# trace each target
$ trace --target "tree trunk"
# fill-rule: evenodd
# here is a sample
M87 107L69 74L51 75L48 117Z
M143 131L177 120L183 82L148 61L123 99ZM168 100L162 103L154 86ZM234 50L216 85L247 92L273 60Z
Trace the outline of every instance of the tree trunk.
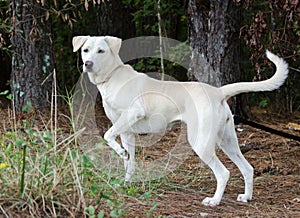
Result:
M12 39L13 53L12 60L11 87L11 91L13 95L13 103L17 113L33 109L40 110L49 106L51 94L52 80L51 74L54 68L54 55L52 41L52 30L50 17L48 11L49 5L40 3L35 0L11 0L11 17L13 29Z
M240 80L239 57L239 22L239 9L235 3L231 0L189 0L187 13L188 17L189 37L191 49L191 63L188 75L191 80L195 80L210 84L214 86L219 87L225 84L232 83ZM231 102L231 107L234 113L238 113L239 106L235 100Z

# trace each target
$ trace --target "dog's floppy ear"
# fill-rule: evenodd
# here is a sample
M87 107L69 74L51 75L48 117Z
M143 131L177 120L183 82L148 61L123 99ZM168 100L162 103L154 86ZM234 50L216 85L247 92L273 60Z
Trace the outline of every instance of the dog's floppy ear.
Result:
M120 38L109 36L105 36L105 40L109 46L113 53L113 54L117 55L119 52L121 45L122 40Z
M75 52L82 47L82 46L87 40L90 36L75 36L75 38L74 36L72 40L73 48L73 52Z

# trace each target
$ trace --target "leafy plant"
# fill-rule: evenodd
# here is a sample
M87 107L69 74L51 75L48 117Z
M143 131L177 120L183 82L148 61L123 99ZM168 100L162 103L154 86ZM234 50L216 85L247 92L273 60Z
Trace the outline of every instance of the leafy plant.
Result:
M107 203L110 208L111 211L110 214L111 217L126 217L127 213L127 210L123 208L124 205L125 204L116 200L112 201L113 200L107 200Z
M8 100L12 100L12 94L8 91L10 90L4 90L6 91L0 92L0 96L5 96Z
M106 215L105 214L104 210L101 210L97 215L96 217L96 211L94 206L91 205L87 207L86 206L85 211L86 211L88 212L89 218L102 218Z
M153 213L155 209L158 205L158 202L153 202L153 203L149 210L146 210L145 212L147 216L148 217L152 217L153 215Z
M269 103L269 99L267 98L263 99L259 102L259 107L264 108L266 108L267 107Z

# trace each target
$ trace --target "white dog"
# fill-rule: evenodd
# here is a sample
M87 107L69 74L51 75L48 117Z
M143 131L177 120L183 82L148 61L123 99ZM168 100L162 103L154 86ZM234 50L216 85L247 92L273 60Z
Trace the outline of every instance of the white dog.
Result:
M88 36L75 36L73 40L73 51L76 52L80 47L83 64L83 71L88 73L90 81L96 85L101 94L106 115L114 125L105 133L104 138L110 147L114 149L125 161L126 173L125 180L129 181L135 169L135 134L144 133L155 133L164 131L170 127L172 123L179 120L187 124L188 141L196 153L214 172L217 182L217 187L214 196L206 198L201 202L205 205L214 206L219 204L229 177L229 172L216 156L216 146L220 147L237 166L243 175L245 183L245 194L239 194L237 200L243 202L251 201L253 190L253 168L246 160L240 151L236 134L232 115L226 100L232 96L245 92L268 91L276 89L282 85L288 75L288 66L285 61L268 51L266 52L267 56L276 66L277 70L273 77L267 80L259 82L244 82L231 84L218 88L198 82L185 82L161 81L153 79L144 74L136 72L131 66L123 64L118 54L121 46L121 39L109 36L92 37ZM121 138L122 146L114 140L119 134Z

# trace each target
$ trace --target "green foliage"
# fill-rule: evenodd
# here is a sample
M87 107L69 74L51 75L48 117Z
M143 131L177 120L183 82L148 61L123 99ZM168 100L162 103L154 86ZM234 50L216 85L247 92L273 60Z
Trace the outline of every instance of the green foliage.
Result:
M89 216L87 217L92 218L104 218L105 213L104 210L101 210L96 217L96 211L94 206L91 205L85 208L86 212L87 211Z
M5 96L8 100L12 100L12 94L8 91L10 90L4 90L6 91L0 92L0 96Z
M113 217L126 217L127 213L127 210L123 208L124 205L125 204L116 200L112 201L111 200L107 200L107 205L109 206L111 213L110 211L110 216Z
M300 102L298 97L296 96L299 91L297 84L299 80L299 73L293 70L298 68L300 49L299 36L300 32L299 17L297 10L296 1L275 1L258 0L254 1L237 1L242 7L242 18L240 34L242 43L241 69L244 71L243 80L249 81L257 74L263 74L265 69L270 69L269 62L266 61L264 54L265 49L267 48L283 57L288 61L291 68L291 79L288 84L291 93L285 93L289 98L283 105L285 108L292 104L292 108L299 108ZM50 1L50 7L48 11L45 11L45 16L52 20L53 28L53 42L55 47L57 75L60 87L64 91L66 86L68 90L76 83L81 72L81 65L80 58L72 53L71 42L72 36L82 34L97 35L99 27L94 17L99 16L99 6L92 1L76 1L72 0L56 1ZM185 8L186 1L182 0L178 1L165 0L161 0L161 8L160 12L161 16L162 35L182 41L186 41L188 36L187 25L187 20ZM133 10L133 21L135 24L136 36L145 35L158 35L158 23L157 14L158 12L157 1L127 0L121 0L125 5L129 5ZM10 55L12 51L10 40L12 27L9 10L9 1L0 1L0 51ZM142 60L138 60L135 66L137 70L147 72L160 70L160 61L157 59L146 59ZM177 66L172 63L165 62L165 69L166 73L180 80L187 80L186 71ZM47 63L47 59L45 55L45 63ZM254 73L252 69L256 69Z
M140 200L144 200L151 205L150 209L144 212L147 214L152 214L156 206L150 199L156 189L155 184L149 182L149 186L145 188L145 183L130 185L124 185L124 180L115 178L104 172L100 172L94 164L89 155L86 154L81 146L78 146L76 133L72 134L72 117L69 118L71 131L63 131L59 128L55 129L48 129L42 126L37 126L37 120L33 119L23 119L11 124L12 128L8 131L0 131L0 166L1 194L0 204L4 205L1 199L13 199L13 202L5 200L6 210L18 210L16 201L20 201L26 211L30 214L38 214L42 207L47 207L47 216L74 215L71 211L74 211L73 205L78 205L77 212L96 218L107 217L126 217L128 213L128 209L126 202L126 197L138 198L141 196ZM87 204L78 204L78 199L86 199ZM68 101L72 103L72 97L67 97ZM48 120L42 120L42 123L48 123ZM116 155L110 158L118 158ZM65 196L73 196L70 198Z
M259 102L259 107L264 108L266 108L269 104L269 99L267 98L263 99Z
M185 41L187 40L187 26L185 13L184 6L184 1L178 1L162 0L160 4L161 8L159 12L161 16L162 36L180 40ZM143 35L159 35L158 26L158 20L157 16L158 10L158 2L156 1L127 0L122 0L124 4L129 4L134 7L133 20L135 23L137 36ZM161 72L161 63L159 58L144 58L137 60L133 67L138 71L143 72ZM164 61L165 73L169 75L174 77L179 80L186 80L186 70L180 67L172 62ZM183 57L181 53L177 53L173 52L173 58L176 62L175 56L177 60ZM164 54L163 53L164 57L171 54Z
M25 183L25 174L27 165L26 158L27 150L29 150L40 143L41 141L45 141L45 139L48 139L47 136L49 134L47 131L42 134L44 135L42 135L38 132L35 131L31 128L30 123L28 120L23 120L23 126L24 132L20 131L13 132L9 131L5 134L4 138L2 138L1 143L1 147L4 146L2 143L5 142L7 143L4 155L6 156L1 158L0 159L7 159L4 157L12 157L12 160L8 162L12 162L16 161L17 162L18 170L19 171L21 176L20 181L20 194L22 197L24 193Z
M22 111L28 113L31 111L32 111L33 107L31 102L29 101L27 101L25 105L22 107Z
M300 31L299 20L295 20L293 23L293 29L294 33L298 36L300 36ZM298 43L297 42L296 49L297 53L300 54L300 44Z
M9 1L0 1L0 33L1 31L0 38L0 50L1 50L5 52L10 53L11 49L11 46L9 42L8 44L8 37L7 33L9 33L11 29L10 19L8 18L7 13L7 12L9 8Z
M153 217L153 213L155 209L158 205L158 202L153 202L153 203L149 210L145 211L147 217Z
M255 77L264 79L268 78L273 74L275 70L265 56L265 50L268 49L282 57L288 62L290 69L289 78L285 84L285 87L280 88L281 92L274 92L266 94L272 101L268 102L264 101L254 103L264 107L271 106L275 109L279 107L281 111L283 110L291 112L295 109L299 108L300 103L296 93L299 93L299 88L298 84L300 79L298 70L298 64L300 60L299 33L300 35L299 18L299 13L297 13L297 2L293 1L270 1L261 0L257 1L246 1L242 2L243 6L242 10L243 20L243 24L240 33L242 43L246 43L242 47L243 51L242 62L243 75L243 80L250 81ZM253 102L258 98L254 97ZM255 94L254 96L259 96L259 94Z
M186 40L187 36L186 27L186 19L184 5L184 1L180 1L162 0L161 3L160 12L162 20L163 35L181 40ZM145 35L158 35L158 22L157 18L158 8L157 1L128 0L123 0L123 3L133 5L135 9L133 15L136 28L136 36ZM182 28L183 32L179 31L175 34L174 30L185 25L185 28Z

